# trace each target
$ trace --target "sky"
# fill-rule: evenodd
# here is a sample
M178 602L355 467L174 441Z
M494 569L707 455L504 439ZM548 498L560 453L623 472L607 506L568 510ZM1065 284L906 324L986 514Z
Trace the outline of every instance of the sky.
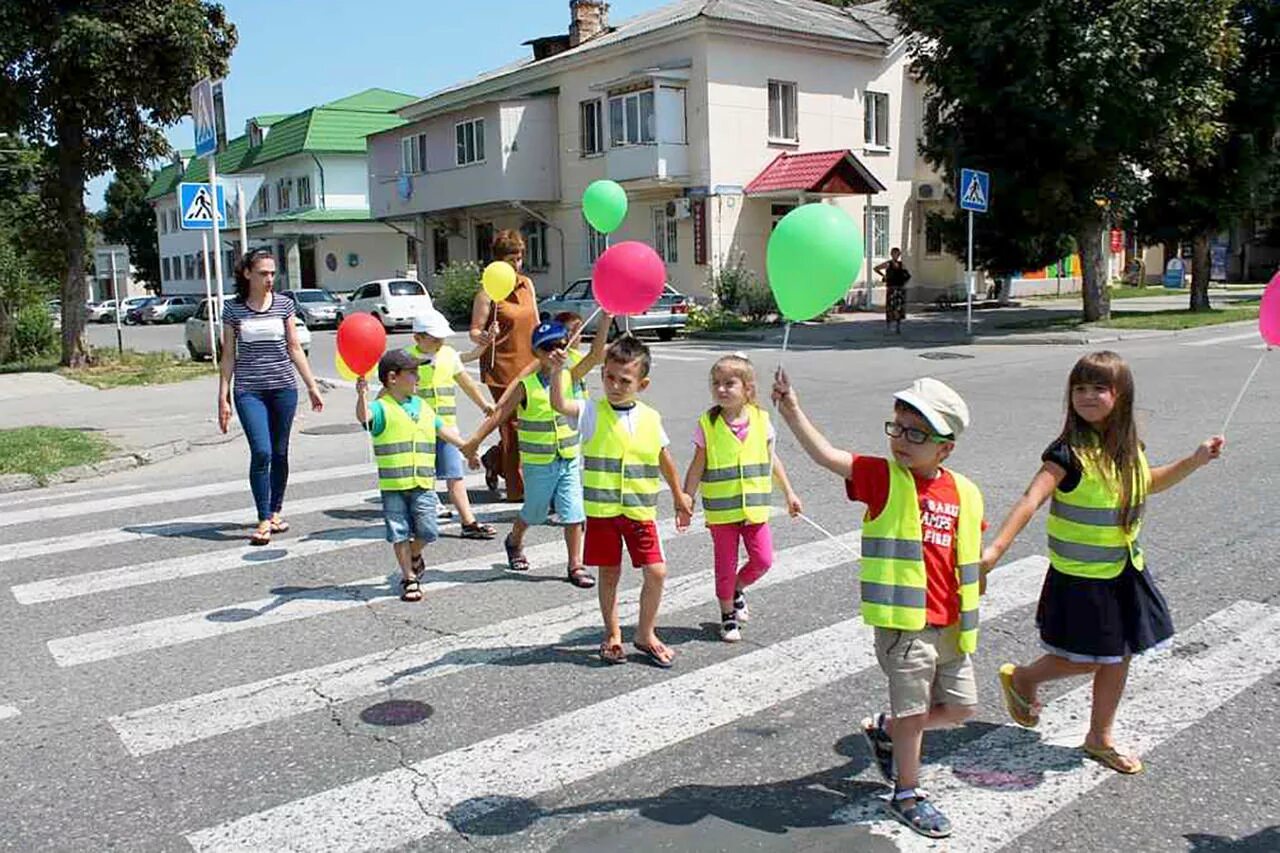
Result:
M222 0L239 36L224 88L229 137L241 136L246 119L262 113L292 113L375 86L420 96L520 58L531 50L520 43L535 37L568 32L569 0ZM610 0L610 21L614 23L663 5L667 0ZM167 130L168 141L177 149L194 146L189 118ZM89 210L101 210L109 174L90 181L85 198Z

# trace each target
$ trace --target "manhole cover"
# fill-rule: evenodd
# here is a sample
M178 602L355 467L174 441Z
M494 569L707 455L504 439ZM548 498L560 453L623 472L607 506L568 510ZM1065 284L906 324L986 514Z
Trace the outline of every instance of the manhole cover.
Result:
M434 709L429 704L411 700L390 700L369 706L361 712L360 719L367 724L382 726L402 726L415 724L424 721L434 713Z
M971 359L975 356L968 354L945 351L934 351L922 353L918 357L931 360L944 360Z
M207 621L218 623L232 623L248 621L261 615L259 611L251 609L239 608L231 608L208 613L205 617Z
M307 435L335 435L356 433L364 431L363 427L356 423L338 423L334 424L319 425L305 428L300 430L301 433Z

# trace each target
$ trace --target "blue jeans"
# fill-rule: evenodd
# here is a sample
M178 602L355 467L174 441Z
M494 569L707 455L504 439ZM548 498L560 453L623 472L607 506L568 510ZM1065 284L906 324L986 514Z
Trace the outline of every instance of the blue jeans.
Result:
M259 522L267 520L281 510L288 478L288 452L291 429L297 406L298 393L296 387L278 389L237 391L233 395L234 405L251 450L249 477Z

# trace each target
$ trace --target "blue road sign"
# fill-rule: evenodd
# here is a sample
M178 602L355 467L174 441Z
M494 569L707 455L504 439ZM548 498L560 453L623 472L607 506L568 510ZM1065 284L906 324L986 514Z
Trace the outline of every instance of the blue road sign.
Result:
M185 230L212 230L215 206L214 195L208 183L180 183L179 190L180 227ZM226 225L225 195L222 185L218 185L216 195L216 208L219 227L223 229Z
M195 157L202 157L214 153L217 148L217 131L212 81L205 77L190 89L191 110L194 129Z
M961 210L983 213L988 211L990 199L990 178L989 173L971 169L961 169L959 201Z

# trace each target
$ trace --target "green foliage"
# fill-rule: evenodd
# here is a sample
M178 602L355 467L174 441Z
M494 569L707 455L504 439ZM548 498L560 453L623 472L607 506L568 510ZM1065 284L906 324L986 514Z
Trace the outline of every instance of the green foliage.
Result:
M722 332L748 330L751 325L735 313L726 310L717 305L704 306L700 305L695 305L690 308L685 329L690 332Z
M469 261L452 261L437 275L441 282L440 291L433 299L434 306L449 319L451 325L469 327L475 294L480 290L482 270L478 263Z
M0 364L29 357L23 354L44 355L46 350L36 346L34 354L32 341L38 342L43 338L37 327L40 321L27 317L28 312L34 311L47 326L50 337L54 334L52 324L45 308L45 301L53 296L56 291L51 285L41 283L33 274L25 256L15 249L16 238L0 227ZM19 337L15 327L21 322L23 329ZM20 344L14 340L18 337L22 338Z
M8 358L21 361L34 360L50 354L56 348L58 337L51 317L43 305L33 304L24 306L15 314L8 349Z
M34 475L41 482L45 482L48 475L67 467L101 462L112 450L112 446L104 438L76 429L36 426L0 430L0 474L26 473Z
M753 272L744 265L745 258L741 256L708 278L708 287L715 299L714 307L719 313L742 317L752 323L762 323L778 313L778 307L772 289ZM714 318L717 311L708 311L708 319Z
M153 176L146 170L133 167L117 171L105 194L105 209L100 216L100 227L105 241L126 245L130 252L130 261L135 268L139 279L154 286L158 293L161 284L160 261L154 211L145 197Z

